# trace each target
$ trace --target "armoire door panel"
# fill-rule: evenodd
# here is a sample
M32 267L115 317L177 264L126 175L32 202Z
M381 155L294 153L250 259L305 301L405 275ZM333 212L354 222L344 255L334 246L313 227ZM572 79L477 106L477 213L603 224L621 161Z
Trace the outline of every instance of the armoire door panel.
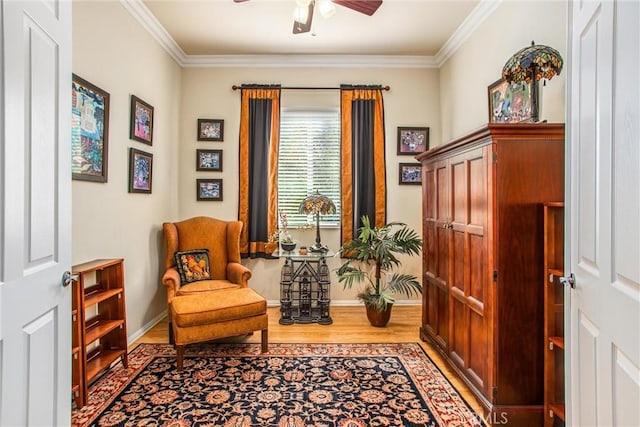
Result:
M426 300L427 316L428 326L433 329L434 333L437 331L438 317L438 289L431 279L427 278L426 281L427 284L426 288L427 302Z
M423 291L422 334L427 335L435 340L437 336L438 322L438 294L435 280L437 273L437 255L438 251L436 227L436 200L437 196L436 187L436 173L432 164L422 166L423 182L423 249L422 253L423 263Z
M438 304L438 341L443 349L447 350L449 345L449 297L447 291L439 288L437 288Z
M424 240L423 257L425 273L435 278L435 273L437 270L437 262L436 233L432 221L427 221L427 223L425 224L423 236Z
M446 350L448 346L449 327L448 308L448 263L447 258L449 242L447 233L443 226L447 221L447 213L438 207L449 199L446 193L447 180L446 173L440 169L438 164L430 164L423 167L424 186L423 215L424 215L423 230L424 239L423 258L424 267L423 278L424 289L423 294L423 321L427 324L423 324L423 332L430 336L437 345Z
M435 206L437 214L435 219L443 224L447 222L449 218L448 196L449 192L449 187L446 163L436 165L435 174L436 172L436 195Z
M475 153L475 157L469 160L469 168L468 172L469 178L469 221L470 225L477 225L481 227L485 227L487 223L488 210L487 199L487 181L486 177L487 173L486 159L483 155L483 150Z
M446 350L448 346L449 327L448 308L448 293L439 285L430 279L425 279L427 284L424 291L426 296L425 309L423 314L426 318L426 322L425 329L431 336L442 348Z
M451 256L453 263L453 269L451 273L451 284L452 288L459 289L463 294L466 293L465 280L465 236L464 232L457 232L454 230L452 231L453 237L453 243Z
M473 373L474 381L479 388L485 389L487 383L488 367L488 352L487 331L485 325L485 320L483 316L471 309L469 315L469 335L474 338L469 340L469 354L467 360L468 371Z
M452 325L451 348L452 355L455 355L455 359L460 368L465 368L467 354L468 344L467 310L468 312L464 298L459 295L455 290L451 290L450 297L452 313L452 317L451 321Z
M425 168L423 185L424 185L424 201L423 215L425 220L434 220L436 212L435 207L435 196L436 198L435 186L436 182L435 171L432 169Z
M459 224L465 226L468 222L467 199L467 177L466 170L467 162L462 159L462 161L451 163L451 188L452 206L451 219L452 223Z
M483 235L469 235L469 295L479 301L485 301L485 296L486 262L485 251L486 243Z
M449 281L449 231L442 228L436 228L437 240L437 268L435 271L437 279L448 285Z

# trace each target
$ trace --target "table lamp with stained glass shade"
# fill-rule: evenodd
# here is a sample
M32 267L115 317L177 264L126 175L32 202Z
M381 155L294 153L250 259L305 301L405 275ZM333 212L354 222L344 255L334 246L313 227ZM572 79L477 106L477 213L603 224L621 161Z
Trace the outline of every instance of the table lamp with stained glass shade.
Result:
M307 214L312 214L316 216L316 240L314 245L309 248L310 251L315 252L327 252L329 248L321 243L320 232L320 215L328 215L336 212L336 207L332 200L316 191L317 192L308 196L302 201L299 207L299 213Z
M502 71L502 77L509 83L532 83L532 110L531 121L536 123L539 119L538 94L538 81L542 79L545 82L561 72L563 65L562 57L558 51L548 46L535 44L533 40L530 45L515 53L505 64Z

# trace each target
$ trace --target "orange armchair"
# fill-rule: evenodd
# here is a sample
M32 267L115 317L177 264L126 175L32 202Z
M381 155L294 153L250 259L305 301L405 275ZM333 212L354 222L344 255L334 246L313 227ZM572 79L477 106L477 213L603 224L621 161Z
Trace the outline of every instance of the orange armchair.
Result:
M169 316L171 320L171 302L176 296L192 295L206 292L244 288L248 287L248 282L251 277L251 271L241 264L239 241L243 224L239 221L224 221L208 217L201 216L174 223L163 223L163 228L166 245L165 272L162 278L162 282L167 288L167 299ZM176 267L174 255L177 251L181 251L205 248L209 250L211 280L203 280L181 285L180 277ZM169 326L171 340L171 325Z

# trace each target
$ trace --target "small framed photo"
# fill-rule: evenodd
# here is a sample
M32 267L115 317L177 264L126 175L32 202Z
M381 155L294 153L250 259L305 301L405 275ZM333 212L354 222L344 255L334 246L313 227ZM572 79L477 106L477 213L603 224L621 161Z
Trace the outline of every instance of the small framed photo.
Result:
M149 104L143 101L134 95L131 95L130 129L130 138L137 141L150 145L152 145L153 127L153 120L154 108Z
M515 83L509 84L505 79L500 79L492 83L488 88L488 101L489 123L517 123L530 121L532 114L532 98L531 83Z
M72 74L72 120L71 135L72 179L107 183L109 110L110 95L105 91L74 74Z
M422 185L422 169L420 163L399 163L399 184L402 185L410 184L411 185Z
M429 127L397 127L397 155L416 155L429 149Z
M210 119L198 119L198 141L223 141L224 131L224 120Z
M202 201L223 201L223 183L222 179L197 179L197 200Z
M138 150L134 148L129 148L129 193L152 193L152 176L153 154Z
M223 154L221 150L196 149L196 171L222 171L222 158Z

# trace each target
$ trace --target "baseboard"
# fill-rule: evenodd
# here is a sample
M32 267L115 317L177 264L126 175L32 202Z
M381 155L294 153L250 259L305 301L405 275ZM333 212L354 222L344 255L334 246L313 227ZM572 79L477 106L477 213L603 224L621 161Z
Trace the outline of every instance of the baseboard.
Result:
M144 325L138 330L132 334L127 337L128 345L130 345L145 334L147 332L167 316L166 310L162 310L155 318L148 322Z
M361 306L364 304L359 300L331 300L330 306ZM398 300L393 304L396 306L419 306L423 303L419 300ZM280 307L280 301L278 300L267 300L267 307Z

